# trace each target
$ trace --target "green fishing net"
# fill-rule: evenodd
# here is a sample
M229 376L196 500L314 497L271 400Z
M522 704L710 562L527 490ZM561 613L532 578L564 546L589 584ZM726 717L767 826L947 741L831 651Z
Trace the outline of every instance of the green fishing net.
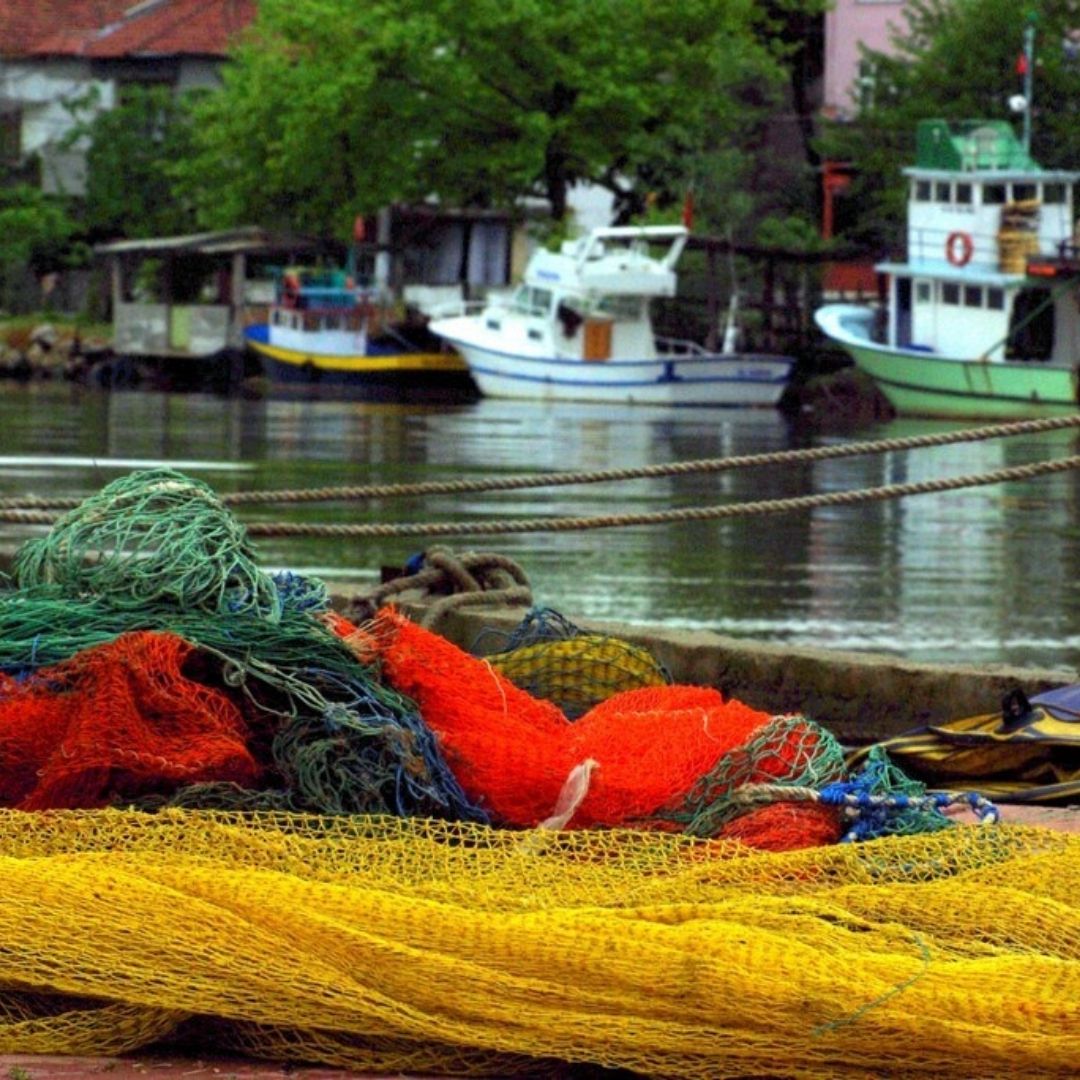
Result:
M227 614L249 612L271 621L281 615L280 595L270 575L258 567L245 530L209 486L168 467L135 472L117 479L61 517L45 537L25 543L16 554L13 567L16 585L25 588L48 584L57 586L64 597L106 596L115 609L142 610L148 605L173 604L182 610Z

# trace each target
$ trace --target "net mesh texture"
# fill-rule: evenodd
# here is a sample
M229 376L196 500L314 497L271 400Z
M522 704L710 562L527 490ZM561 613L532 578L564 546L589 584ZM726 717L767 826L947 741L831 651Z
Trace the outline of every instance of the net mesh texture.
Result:
M1080 1038L1077 840L1038 829L957 826L879 751L853 776L830 732L805 716L771 716L705 687L677 686L644 650L582 631L550 612L530 616L497 654L478 659L387 607L361 627L332 612L320 582L261 571L242 528L206 485L162 468L119 478L18 551L13 580L0 597L0 1053L102 1055L172 1044L381 1072L453 1075L549 1075L574 1062L659 1076L1072 1075Z

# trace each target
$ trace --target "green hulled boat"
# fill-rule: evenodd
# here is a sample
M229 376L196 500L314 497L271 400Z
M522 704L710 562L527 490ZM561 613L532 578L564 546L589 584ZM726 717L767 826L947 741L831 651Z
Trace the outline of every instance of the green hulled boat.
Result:
M1074 239L1073 186L1080 173L1044 170L1034 163L1008 123L994 121L953 123L930 119L917 127L917 165L905 170L909 186L906 260L877 265L887 282L886 301L880 306L833 303L820 308L814 317L822 331L849 353L857 366L873 378L899 414L961 418L996 418L1048 415L1076 410L1080 402L1080 251Z

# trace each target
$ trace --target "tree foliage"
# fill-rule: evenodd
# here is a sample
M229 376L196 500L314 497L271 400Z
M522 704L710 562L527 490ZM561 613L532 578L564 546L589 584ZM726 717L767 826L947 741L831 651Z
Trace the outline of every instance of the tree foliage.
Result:
M28 265L36 272L41 273L58 268L77 229L77 225L68 212L65 200L42 193L39 189L25 184L11 187L0 186L0 265Z
M143 87L134 85L125 89L123 100L114 109L100 110L94 93L72 108L79 122L73 127L67 141L86 146L87 183L83 211L85 229L90 236L150 237L189 231L195 225L195 206L178 196L172 172L176 162L190 153L190 100L175 95L169 87Z
M86 253L77 245L71 245L78 226L69 214L65 199L44 194L38 188L23 184L0 186L0 299L6 307L11 302L27 269L38 276L82 260Z
M908 0L903 12L906 25L898 28L893 40L894 54L863 51L864 69L872 74L858 94L858 111L852 122L828 126L820 141L821 156L858 163L856 194L861 210L848 238L880 246L896 244L904 226L905 185L900 170L914 161L915 128L920 119L1010 119L1021 132L1020 118L1010 110L1009 99L1024 88L1017 67L1029 14L1034 15L1036 61L1033 70L1032 156L1045 168L1076 168L1080 162L1080 125L1076 124L1080 95L1080 57L1069 45L1069 32L1080 27L1080 6L1073 0L1045 0L1025 6L1013 0Z
M447 205L505 207L526 196L544 196L560 218L570 185L586 181L611 189L624 215L642 211L650 191L663 204L679 201L689 180L705 183L711 163L722 156L730 189L738 189L748 161L730 148L745 146L775 107L785 75L782 42L769 32L767 9L816 6L787 0L767 6L748 0L465 0L390 0L360 5L351 0L262 0L256 20L225 72L225 88L199 105L194 133L194 154L176 170L207 226L250 221L342 234L357 214L434 196Z

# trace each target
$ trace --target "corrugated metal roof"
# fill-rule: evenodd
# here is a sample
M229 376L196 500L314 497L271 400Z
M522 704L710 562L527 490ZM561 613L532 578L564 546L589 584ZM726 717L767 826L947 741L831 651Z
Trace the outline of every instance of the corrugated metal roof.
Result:
M228 254L238 252L250 253L280 251L314 251L329 246L326 242L310 236L273 232L257 227L245 227L236 229L159 238L123 240L96 245L93 252L98 255L114 255L142 253L172 252L194 254Z

